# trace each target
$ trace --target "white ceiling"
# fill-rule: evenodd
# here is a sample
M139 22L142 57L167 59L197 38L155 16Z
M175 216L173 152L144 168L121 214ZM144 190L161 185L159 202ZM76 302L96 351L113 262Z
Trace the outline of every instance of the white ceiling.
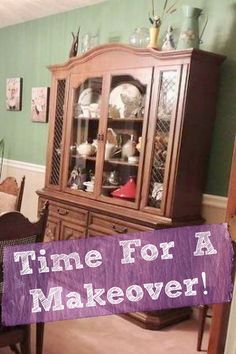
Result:
M51 15L62 12L64 12L80 7L97 3L105 1L106 0L0 0L0 28L19 23L28 21L34 19Z

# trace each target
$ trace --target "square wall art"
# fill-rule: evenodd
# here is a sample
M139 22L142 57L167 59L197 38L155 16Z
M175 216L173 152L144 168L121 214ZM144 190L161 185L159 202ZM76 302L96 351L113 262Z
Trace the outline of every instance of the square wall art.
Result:
M47 87L34 87L33 89L32 87L31 104L31 113L32 121L35 122L47 122L48 114L48 108L49 92L49 88Z
M23 82L22 78L7 78L6 81L6 110L13 111L19 111L21 110L22 96L22 82Z

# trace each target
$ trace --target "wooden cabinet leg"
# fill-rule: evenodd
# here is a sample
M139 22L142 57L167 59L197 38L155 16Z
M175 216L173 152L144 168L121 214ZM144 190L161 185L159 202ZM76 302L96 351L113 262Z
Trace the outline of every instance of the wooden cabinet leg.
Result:
M197 346L197 351L201 351L202 341L205 325L205 323L208 307L207 305L203 305L199 306L199 327L198 331Z
M31 338L30 331L31 333L30 325L27 325L25 331L24 338L20 344L21 354L31 354Z
M42 354L43 352L43 345L44 329L44 323L37 323L36 328L36 354Z

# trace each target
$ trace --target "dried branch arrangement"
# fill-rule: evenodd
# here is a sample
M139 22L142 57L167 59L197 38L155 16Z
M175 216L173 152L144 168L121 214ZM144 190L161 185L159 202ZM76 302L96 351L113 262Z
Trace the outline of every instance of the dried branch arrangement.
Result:
M170 5L169 4L169 0L165 0L163 8L161 12L162 12L160 16L155 13L155 9L154 0L152 0L152 7L151 16L149 13L149 20L153 27L157 28L160 27L161 24L165 15L171 14L175 12L176 11L176 7L177 2L175 2Z

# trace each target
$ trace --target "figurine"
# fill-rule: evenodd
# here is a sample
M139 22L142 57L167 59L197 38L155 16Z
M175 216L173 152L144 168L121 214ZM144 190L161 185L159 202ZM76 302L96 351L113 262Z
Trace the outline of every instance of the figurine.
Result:
M72 32L71 32L73 37L73 41L71 47L69 55L70 58L76 56L78 51L79 37L80 28L79 26L77 33L77 35L76 35Z
M163 42L162 49L163 51L168 50L172 50L176 49L173 36L173 30L172 26L169 25Z
M140 154L140 152L142 147L142 137L139 137L138 140L138 144L137 142L136 148Z
M80 167L76 167L76 165L71 172L70 177L68 182L68 186L72 189L76 189L75 190L79 189L83 189L83 183L86 179L86 174Z
M120 179L118 171L114 170L115 171L111 171L108 176L107 179L107 180L109 184L109 185L114 186L118 186L120 181Z

